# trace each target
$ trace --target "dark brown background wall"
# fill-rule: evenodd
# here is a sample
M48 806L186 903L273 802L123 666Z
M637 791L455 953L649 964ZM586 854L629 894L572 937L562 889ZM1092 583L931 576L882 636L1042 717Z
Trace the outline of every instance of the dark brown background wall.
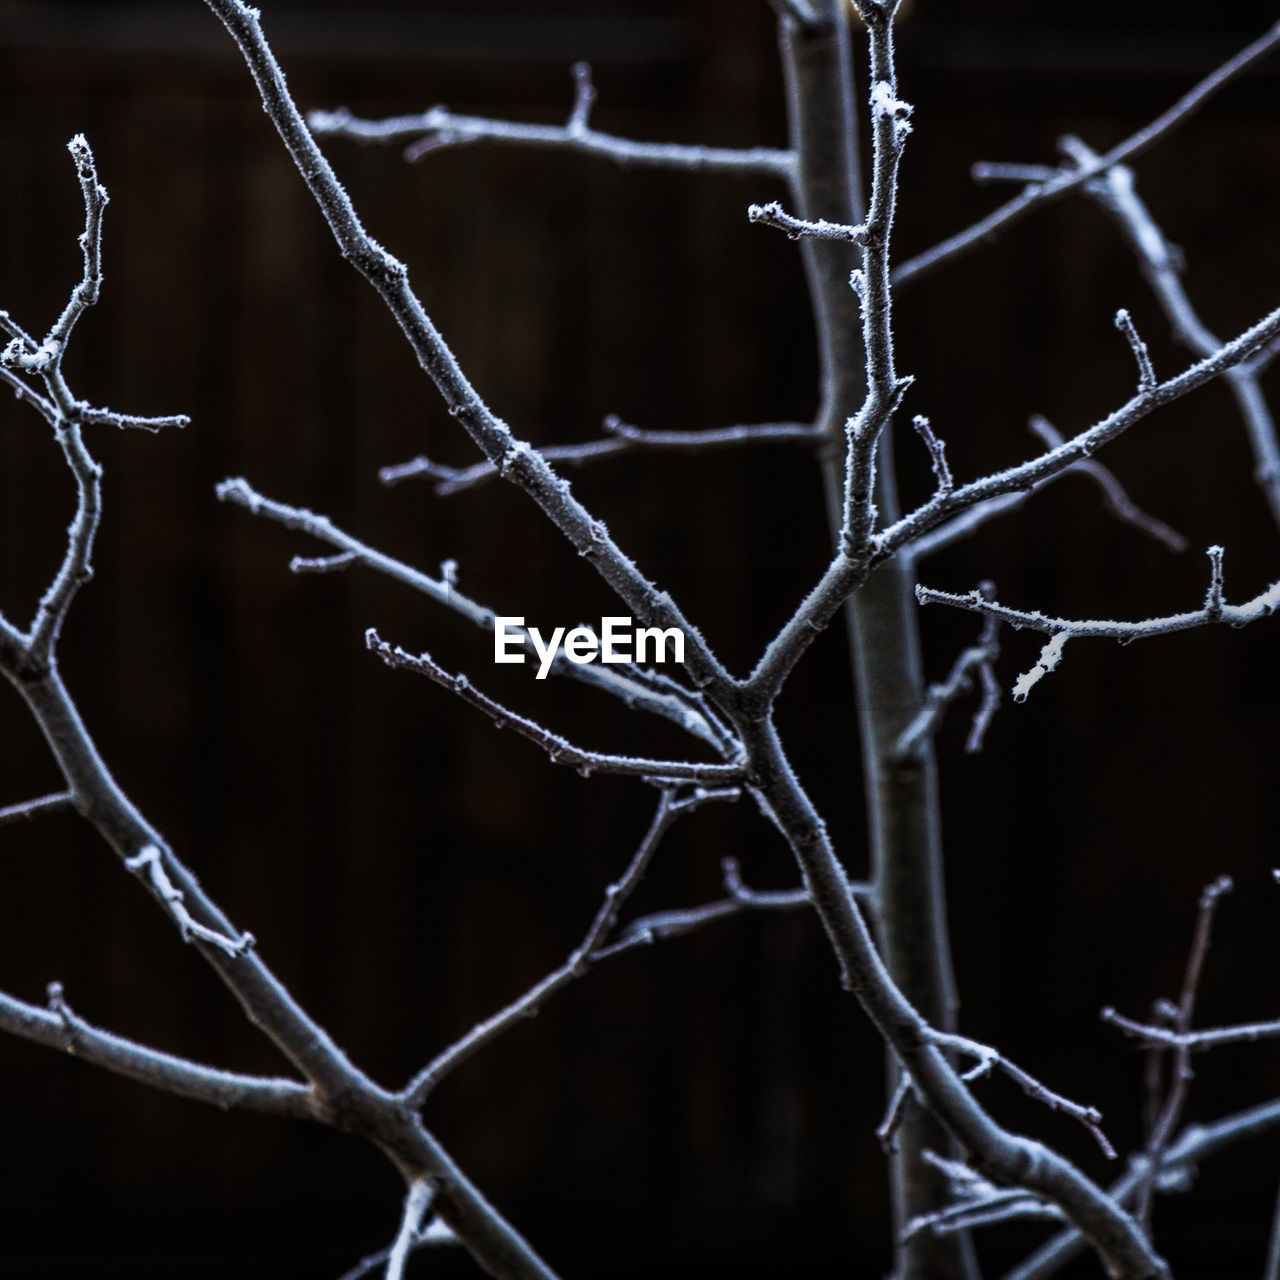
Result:
M315 547L213 500L215 481L236 473L427 569L456 557L464 590L544 627L609 613L605 591L518 496L494 486L449 499L377 485L376 468L422 451L457 464L472 456L370 291L340 260L218 23L199 5L0 3L0 303L31 329L47 327L78 273L79 201L64 142L84 129L110 192L103 301L78 332L69 365L77 395L126 411L191 413L185 433L94 437L107 482L96 579L76 603L63 645L65 675L119 780L298 995L360 1064L390 1085L567 955L646 825L650 800L641 786L555 770L534 749L362 651L365 626L443 661L589 746L673 751L674 733L618 714L589 691L492 668L485 637L369 573L294 579L287 559ZM813 921L740 920L604 968L448 1081L427 1118L481 1185L569 1275L765 1273L801 1263L872 1276L886 1266L878 1045L846 997ZM1140 1058L1096 1019L1104 1002L1138 1014L1178 982L1199 886L1223 870L1237 876L1203 995L1208 1022L1274 1016L1274 625L1118 647L1077 643L1024 707L1004 707L982 757L964 757L962 716L941 738L954 933L967 1033L997 1043L1058 1088L1100 1105L1121 1148L1137 1139ZM405 260L428 307L489 402L535 443L590 439L609 411L648 427L687 428L807 416L814 400L810 331L794 245L746 224L745 203L783 194L766 183L627 172L585 158L467 148L406 168L394 152L329 147L373 233ZM333 1275L393 1233L399 1188L379 1157L334 1135L175 1102L17 1041L0 1042L0 1275ZM744 145L785 141L770 16L765 3L282 4L264 12L300 103L378 113L434 104L518 119L563 119L574 58L595 62L600 127L639 137ZM1180 18L1164 4L1027 15L1021 4L918 2L902 35L903 91L918 106L901 200L900 257L924 247L993 204L966 176L973 159L1049 160L1066 129L1103 148L1139 126L1274 16L1264 3ZM1076 430L1129 394L1134 371L1110 317L1130 306L1163 374L1184 366L1117 236L1090 205L1049 209L902 301L899 360L963 476L1028 455L1031 411ZM925 582L960 589L994 576L1008 602L1052 612L1136 616L1191 607L1205 587L1204 546L1225 543L1230 596L1248 596L1276 577L1279 553L1226 392L1213 387L1133 430L1109 459L1138 500L1188 535L1196 551L1175 558L1106 518L1087 483L1070 478L1018 516L923 567ZM223 991L86 829L63 816L2 833L0 986L31 1000L56 978L82 1015L166 1048L246 1070L280 1069ZM825 562L826 538L811 462L782 452L607 462L574 478L577 490L743 671ZM1188 286L1212 328L1232 334L1279 302L1280 137L1274 60L1140 164L1140 188L1188 257ZM15 404L0 419L0 609L24 624L61 551L71 485L45 429ZM782 709L793 752L856 875L864 865L860 787L843 642L830 635L796 676ZM1274 1140L1206 1167L1194 1201L1165 1204L1159 1224L1181 1274L1257 1272L1276 1184ZM746 806L703 812L671 836L638 909L714 898L719 857L733 852L760 886L795 880L778 838ZM1191 1115L1205 1119L1276 1093L1277 1052L1264 1046L1203 1059ZM35 732L12 696L0 703L0 806L59 785ZM1086 1136L992 1083L983 1098L1104 1175ZM937 609L924 617L930 674L941 676L974 625ZM1009 636L1000 677L1006 689L1039 651L1035 639ZM928 492L923 459L904 441L907 495ZM1035 1233L993 1236L989 1256L1013 1258Z

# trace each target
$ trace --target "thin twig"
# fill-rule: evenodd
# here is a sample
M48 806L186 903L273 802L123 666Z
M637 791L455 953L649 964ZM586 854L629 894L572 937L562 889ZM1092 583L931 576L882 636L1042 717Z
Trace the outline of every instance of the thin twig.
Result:
M886 1108L885 1115L876 1130L876 1136L885 1155L897 1154L896 1134L902 1123L911 1093L911 1077L904 1071L900 1071L897 1083Z
M167 906L185 941L197 940L215 946L231 957L242 957L254 947L255 940L252 934L244 932L236 939L196 921L185 906L183 892L174 886L164 867L162 851L156 844L146 844L135 857L125 859L125 867L136 873L146 873L155 891Z
M789 179L795 163L792 152L760 147L741 149L640 142L598 131L588 126L587 113L595 95L583 63L574 65L575 98L570 117L563 127L503 121L453 113L441 105L424 112L374 121L358 118L343 107L335 111L311 111L305 122L315 137L340 137L363 144L393 144L413 140L403 154L411 163L445 147L481 143L565 150L603 157L621 165L744 175L761 175ZM584 82L590 95L583 94Z
M437 579L372 548L334 525L327 517L261 496L242 477L223 481L217 487L217 497L293 530L302 531L336 548L340 556L321 560L294 559L289 566L296 572L318 572L324 569L339 569L358 562L376 570L433 599L488 633L494 630L495 612L457 589L456 570ZM666 718L728 757L736 750L734 739L708 704L705 696L656 673L642 670L631 664L608 666L601 664L573 664L557 651L549 669L551 674L568 677L600 689L620 699L627 706ZM521 634L526 653L536 657L532 637L525 631Z
M535 1015L549 998L588 971L616 922L618 914L643 877L662 838L679 814L714 796L704 791L678 803L670 789L663 790L648 830L620 879L606 888L603 902L580 944L572 952L567 961L510 1004L481 1023L431 1061L408 1084L400 1095L408 1106L420 1109L430 1093L450 1072L516 1024Z
M402 1280L409 1255L418 1237L423 1218L427 1211L435 1194L435 1184L429 1179L417 1179L410 1183L405 1197L401 1225L389 1254L385 1274L385 1280Z
M998 1068L1016 1082L1029 1096L1055 1111L1060 1111L1081 1123L1092 1135L1103 1153L1109 1159L1115 1158L1116 1152L1101 1129L1102 1114L1094 1107L1081 1105L1050 1089L995 1049L965 1037L936 1031L929 1031L930 1040L941 1048L977 1058L977 1065L962 1076L967 1081L988 1074L994 1068Z
M1103 1021L1148 1044L1160 1045L1176 1049L1205 1050L1226 1045L1255 1042L1280 1036L1280 1019L1191 1032L1181 1032L1153 1024L1142 1023L1129 1019L1109 1006L1100 1011Z
M894 284L901 286L927 275L953 259L994 238L1033 209L1053 201L1082 186L1112 166L1126 162L1147 151L1185 121L1213 95L1280 45L1280 23L1276 23L1262 36L1200 82L1152 122L1106 153L1093 165L1059 175L1020 194L968 228L900 265L894 272Z
M1014 701L1023 702L1035 684L1058 665L1066 642L1080 637L1111 638L1126 642L1222 623L1237 627L1271 616L1280 606L1280 579L1254 597L1240 605L1227 605L1222 598L1222 548L1210 547L1208 552L1211 563L1211 581L1204 607L1197 610L1139 621L1103 620L1072 620L1047 616L1039 612L1015 610L987 598L979 589L962 595L920 586L915 591L921 604L941 603L996 618L1017 629L1028 628L1051 636L1034 667L1019 677L1013 688Z
M639 451L679 451L696 452L761 444L818 442L820 435L813 426L795 423L773 423L737 426L697 431L642 430L623 422L614 415L608 415L603 423L608 437L576 444L543 446L537 451L548 461L580 465L603 458ZM437 481L432 491L438 496L448 496L477 486L498 475L498 467L487 460L460 468L446 466L421 455L407 462L384 467L379 472L380 481L389 486L409 478L423 477Z
M1188 544L1183 536L1164 522L1144 511L1133 502L1116 476L1096 458L1085 457L1063 470L1018 492L1008 493L978 503L910 544L910 551L914 560L922 559L974 534L991 520L1019 509L1040 489L1068 475L1081 474L1090 479L1102 493L1104 506L1113 516L1159 542L1173 552L1185 551ZM1032 415L1028 428L1041 439L1049 449L1056 449L1066 443L1060 433L1041 415Z
M750 910L793 910L812 905L812 899L805 889L765 891L751 889L742 883L738 861L732 857L726 857L720 862L726 894L724 898L693 908L671 909L650 913L630 921L619 933L615 942L599 951L596 958L602 959L664 939L689 934L714 921ZM869 891L866 885L853 886L855 894L864 897Z
M1139 394L1150 394L1158 384L1147 345L1140 336L1128 311L1122 308L1116 312L1115 321L1117 329L1122 333L1129 345L1138 368L1138 386Z
M945 681L929 686L919 711L899 737L893 753L895 759L904 760L910 758L935 736L951 703L972 689L974 673L980 677L982 694L979 705L973 716L965 749L969 754L981 750L983 738L999 705L999 688L994 675L993 666L999 655L999 619L989 617L984 620L977 644L962 651L955 661ZM994 584L985 581L979 588L986 598L994 599Z
M866 225L855 226L831 222L825 219L812 221L799 218L785 212L780 202L772 201L763 205L753 204L748 206L748 221L780 230L792 241L807 238L842 241L858 245L866 244L870 231Z
M40 815L74 807L75 799L71 792L65 791L29 801L0 808L0 826L19 821L27 820Z
M1144 511L1134 503L1118 479L1105 465L1093 458L1086 458L1073 465L1065 474L1076 473L1087 476L1102 493L1104 506L1116 519L1135 528L1176 553L1186 550L1189 545L1185 537L1164 522ZM1056 449L1065 442L1062 436L1043 415L1035 414L1029 421L1029 429L1041 439L1049 449Z
M1167 1147L1182 1116L1193 1074L1190 1063L1191 1049L1186 1045L1178 1047L1171 1070L1169 1091L1146 1140L1147 1174L1138 1189L1135 1216L1149 1235L1156 1180ZM1214 917L1219 899L1233 888L1228 876L1220 876L1205 888L1200 897L1198 914L1173 1027L1177 1033L1189 1033L1204 963L1209 947Z
M1132 169L1114 165L1086 185L1085 191L1116 220L1135 253L1141 270L1170 323L1175 338L1195 355L1206 356L1222 345L1196 312L1181 280L1179 258L1136 191ZM1261 389L1258 377L1277 348L1272 342L1252 359L1228 371L1224 376L1243 420L1254 456L1255 475L1267 499L1274 520L1280 523L1280 449L1274 420ZM1062 140L1063 149L1080 167L1092 166L1098 158L1080 139L1069 137Z
M456 694L464 701L488 715L498 729L509 728L542 748L552 761L576 769L583 778L601 772L649 779L696 783L723 783L736 781L743 776L743 762L719 763L661 760L594 752L580 748L535 722L512 711L475 688L465 676L451 674L434 662L428 654L410 655L398 646L392 647L371 627L366 633L366 646L392 668L416 672Z

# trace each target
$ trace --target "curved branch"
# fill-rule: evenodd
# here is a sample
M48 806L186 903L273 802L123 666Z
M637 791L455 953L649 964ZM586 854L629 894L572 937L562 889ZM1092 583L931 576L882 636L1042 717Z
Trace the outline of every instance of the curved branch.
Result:
M894 272L894 284L902 286L929 275L948 262L993 239L1032 210L1049 203L1088 183L1111 167L1133 159L1151 148L1197 111L1210 97L1280 46L1280 23L1276 23L1262 36L1200 82L1151 123L1109 151L1095 163L1074 171L1062 172L1026 190L968 228L898 266Z

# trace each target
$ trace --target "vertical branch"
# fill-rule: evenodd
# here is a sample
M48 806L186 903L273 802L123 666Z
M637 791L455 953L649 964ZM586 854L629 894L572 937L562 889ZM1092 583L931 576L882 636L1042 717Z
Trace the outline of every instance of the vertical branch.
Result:
M955 995L945 914L936 769L931 741L922 743L910 760L897 759L896 741L924 704L924 684L910 557L901 555L876 569L847 605L867 796L875 891L871 905L886 963L901 991L935 1028L954 1030ZM794 197L800 217L852 225L864 222L850 37L844 4L823 0L820 17L829 20L813 32L780 23L782 61L787 85L790 143L798 158ZM858 251L852 243L805 237L800 243L818 335L821 404L816 420L825 442L819 452L830 529L837 544L845 527L845 430L858 414L867 390L862 317L850 279ZM950 1150L949 1137L928 1110L909 1107L897 1132L897 1153L892 1157L895 1241L910 1219L940 1209L950 1197L945 1178L923 1161L923 1150ZM967 1235L936 1237L924 1232L899 1246L896 1273L900 1280L950 1279L976 1275ZM888 432L877 449L874 502L882 518L890 523L900 515ZM877 282L887 298L887 265Z
M1175 1050L1168 1092L1152 1126L1146 1145L1147 1166L1138 1188L1134 1216L1150 1237L1151 1216L1157 1181L1169 1144L1180 1121L1193 1075L1190 1045L1184 1043ZM1205 888L1200 898L1198 915L1180 996L1173 1021L1173 1030L1184 1036L1190 1031L1194 1008L1219 898L1232 889L1232 880L1226 876L1221 876ZM1219 560L1215 565L1215 585L1220 595L1221 587Z

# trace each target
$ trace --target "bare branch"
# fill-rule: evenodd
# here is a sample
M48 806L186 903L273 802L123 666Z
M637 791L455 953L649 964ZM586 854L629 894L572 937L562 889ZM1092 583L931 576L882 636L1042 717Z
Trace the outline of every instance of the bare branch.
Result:
M721 863L726 897L698 907L654 912L631 921L621 930L616 941L598 953L596 958L601 959L660 940L692 933L715 921L750 910L792 910L813 905L807 890L759 891L743 885L737 860L727 856ZM870 892L866 885L852 886L856 894L865 898Z
M1105 465L1092 458L1086 458L1072 465L1065 474L1075 473L1084 475L1094 482L1102 494L1105 508L1118 520L1132 526L1176 553L1186 550L1189 544L1183 536L1162 521L1140 509L1130 498L1118 479ZM1029 429L1041 439L1049 449L1056 449L1064 443L1062 435L1042 415L1033 415L1029 422Z
M1052 1090L993 1048L961 1036L931 1030L927 1033L931 1042L941 1048L976 1058L978 1064L963 1075L963 1079L972 1080L988 1074L994 1068L998 1068L1016 1082L1029 1096L1055 1111L1059 1111L1076 1120L1089 1130L1103 1153L1109 1159L1115 1158L1116 1152L1100 1128L1102 1116L1096 1108L1079 1104Z
M1116 312L1115 324L1129 344L1139 370L1138 389L1140 395L1150 394L1157 385L1157 381L1147 346L1138 333L1128 310L1121 309Z
M978 589L963 595L917 586L916 595L921 604L940 603L997 618L1017 629L1028 628L1050 635L1035 667L1018 678L1013 693L1015 701L1023 701L1036 683L1058 665L1066 641L1081 637L1110 637L1126 642L1222 623L1236 628L1272 615L1280 605L1280 580L1241 605L1226 605L1222 599L1221 547L1213 547L1208 550L1212 568L1210 586L1204 607L1198 610L1139 621L1093 620L1070 620L1009 608L987 598Z
M296 572L319 572L340 569L355 563L365 564L422 593L464 617L486 632L493 632L495 613L457 590L456 578L444 573L438 580L374 549L335 526L327 517L262 496L242 478L225 480L216 487L218 497L292 530L302 531L338 549L339 556L320 560L294 559L289 566ZM702 696L671 679L633 667L570 663L557 652L549 672L586 683L618 697L628 706L667 718L725 755L735 752L736 743ZM534 654L534 645L526 630L524 638L526 653Z
M13 822L27 820L40 815L74 807L75 799L72 793L64 791L0 809L0 827Z
M588 124L590 112L598 96L593 83L590 64L584 61L579 61L572 66L571 70L574 80L575 93L574 102L567 126L568 133L579 135L588 131Z
M625 423L611 414L603 422L608 438L576 444L544 446L537 450L545 460L580 465L602 458L638 451L680 451L695 452L760 444L783 443L817 443L821 434L811 425L792 423L770 423L691 431L643 430ZM479 485L499 474L497 466L486 460L464 468L448 467L419 455L411 461L382 468L379 473L380 480L389 487L405 479L421 476L438 481L433 492L439 496L447 496Z
M1197 314L1181 281L1178 257L1136 191L1132 170L1114 165L1085 185L1085 189L1117 222L1136 255L1143 274L1170 323L1175 338L1195 354L1206 357L1222 345ZM1244 422L1254 456L1255 475L1265 494L1274 519L1280 523L1280 448L1273 419L1257 379L1277 346L1274 341L1249 360L1226 372L1224 376ZM1062 139L1063 150L1081 167L1092 166L1098 158L1081 140L1070 137Z
M909 759L935 736L950 704L973 688L973 674L978 673L982 687L982 697L973 717L966 745L966 752L974 753L980 750L985 732L998 707L1000 690L995 680L993 666L999 655L998 629L999 619L988 617L984 621L978 643L961 652L944 682L930 686L919 711L900 736L894 750L895 759ZM994 599L994 584L985 581L978 589L987 599Z
M196 940L215 946L231 957L239 957L250 951L255 943L254 936L246 932L234 939L195 920L183 905L184 893L174 886L164 867L161 849L156 844L148 844L135 856L125 860L125 865L131 872L146 872L155 891L166 904L185 942Z
M915 415L913 419L913 425L924 443L929 453L933 472L937 480L936 496L944 497L953 491L954 485L952 474L946 458L945 445L933 432L928 418L922 415Z
M74 1013L66 1003L60 984L54 983L49 986L49 1008L41 1008L0 992L0 1030L64 1052L114 1073L176 1095L226 1109L234 1107L304 1119L318 1118L308 1086L293 1080L248 1076L216 1069L151 1048L94 1027Z
M417 672L449 690L490 717L498 728L508 727L541 747L553 761L574 768L585 778L597 773L610 773L646 779L696 783L720 783L737 781L743 774L743 762L711 763L659 760L594 752L578 748L553 732L503 706L474 687L464 675L451 675L424 653L415 657L383 641L374 628L366 632L366 646L392 668Z
M686 636L686 661L696 686L714 685L730 698L737 685L669 595L659 590L617 546L602 523L591 516L547 462L493 413L461 370L453 354L408 283L408 269L368 235L340 181L312 138L285 84L284 75L263 35L258 11L238 0L205 0L238 44L262 97L264 108L321 210L342 253L375 288L404 333L422 368L430 375L450 411L500 473L531 497L563 535L630 607L631 614L645 626L678 627Z
M909 1074L900 1070L897 1083L887 1106L885 1114L876 1131L877 1139L886 1155L896 1154L897 1149L896 1134L902 1123L911 1092L911 1082Z
M415 1179L410 1185L405 1197L401 1225L388 1257L385 1280L402 1280L409 1255L417 1241L423 1218L435 1194L435 1185L428 1179Z
M1180 1046L1175 1056L1168 1093L1148 1134L1145 1151L1148 1166L1146 1175L1138 1190L1135 1216L1149 1235L1156 1181L1165 1151L1182 1116L1192 1075L1189 1046ZM1200 899L1196 925L1186 967L1179 1003L1174 1010L1174 1031L1185 1034L1189 1032L1201 976L1209 945L1218 900L1233 887L1230 877L1220 876L1205 888Z
M39 412L51 425L56 424L58 416L56 407L32 388L14 372L0 364L0 378L12 388L15 398L28 404Z
M83 424L93 426L109 426L121 429L139 429L155 432L168 428L182 428L190 425L190 419L188 415L143 416L120 413L104 409L96 408L80 403L77 407L78 418Z
M925 1231L941 1235L1027 1218L1062 1220L1062 1213L1054 1205L1024 1190L1001 1190L958 1162L945 1159L927 1150L923 1157L947 1176L957 1200L940 1210L913 1218L903 1230L903 1240L909 1239Z
M1239 1141L1264 1134L1280 1126L1280 1100L1275 1100L1234 1113L1208 1125L1188 1125L1166 1152L1157 1181L1157 1190L1185 1186L1185 1176L1193 1171L1198 1161L1234 1146ZM1046 1280L1087 1246L1078 1228L1071 1226L1062 1231L1005 1276L1002 1280ZM1131 1204L1145 1172L1145 1161L1137 1160L1107 1191L1118 1204Z
M461 1244L460 1240L440 1218L434 1217L416 1233L409 1247L414 1253L424 1247ZM341 1276L339 1280L361 1280L388 1262L392 1253L392 1246L388 1246L365 1257Z
M777 200L762 205L754 204L748 205L748 218L750 222L781 230L792 240L807 238L843 241L859 245L865 244L870 233L867 225L855 226L831 222L825 219L810 221L787 214Z
M570 983L586 973L612 929L623 906L642 878L661 840L677 816L691 806L687 803L677 805L670 790L664 789L649 828L621 878L606 889L604 900L581 943L563 964L509 1005L478 1025L433 1060L406 1086L401 1095L407 1105L420 1109L430 1093L450 1072L514 1025L536 1014L548 999ZM704 792L695 803L712 797Z
M307 574L312 573L321 574L341 571L361 561L359 556L353 550L326 557L309 557L295 556L290 559L289 571L296 574Z
M1103 1021L1146 1043L1179 1049L1204 1050L1230 1044L1251 1043L1280 1036L1280 1019L1194 1032L1181 1032L1157 1025L1140 1023L1125 1017L1112 1008L1108 1007L1103 1009L1100 1015Z
M741 149L640 142L593 130L588 123L588 114L595 97L587 63L574 64L575 104L564 127L510 122L456 114L439 105L423 113L374 121L357 118L344 108L333 111L311 111L305 121L315 137L340 137L363 144L394 144L410 141L404 157L411 162L443 147L482 143L573 151L602 157L624 166L651 167L688 171L770 176L789 180L794 166L792 152L760 147Z
M992 519L1019 509L1040 489L1067 475L1080 474L1090 479L1101 491L1105 508L1121 522L1129 524L1174 552L1184 551L1188 544L1184 537L1161 520L1145 512L1134 503L1113 473L1095 458L1087 457L1021 492L1008 493L976 504L910 544L910 551L914 561L933 554L975 533ZM1046 419L1034 414L1029 421L1029 429L1041 439L1050 450L1062 446L1065 440Z
M1106 153L1094 165L1071 172L1059 174L1037 186L1031 187L970 227L900 265L894 273L894 284L901 286L932 273L942 265L980 245L989 242L1032 210L1081 187L1113 165L1125 163L1150 149L1197 111L1209 98L1280 45L1280 22L1203 80L1147 126Z

